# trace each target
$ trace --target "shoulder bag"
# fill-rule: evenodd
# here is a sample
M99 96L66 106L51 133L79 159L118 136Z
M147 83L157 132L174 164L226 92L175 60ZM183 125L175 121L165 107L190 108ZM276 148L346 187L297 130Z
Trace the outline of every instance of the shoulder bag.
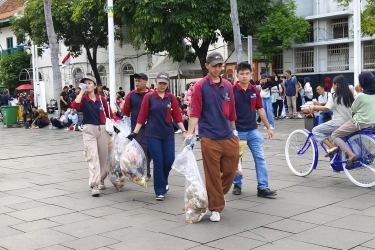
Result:
M110 134L112 134L114 131L114 125L111 119L107 117L104 106L103 105L102 99L100 95L99 97L102 107L106 120L105 125L105 130ZM108 108L108 109L110 113L110 108L108 102L107 104ZM110 116L110 114L107 115Z

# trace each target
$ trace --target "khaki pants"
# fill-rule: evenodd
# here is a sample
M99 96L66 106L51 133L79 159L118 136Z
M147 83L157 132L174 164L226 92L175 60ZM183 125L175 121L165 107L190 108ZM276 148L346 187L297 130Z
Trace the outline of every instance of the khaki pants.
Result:
M292 117L296 117L297 115L296 97L297 96L286 96L288 109L288 114L289 118Z
M83 130L83 136L84 152L85 158L88 163L89 167L89 186L92 187L99 185L101 180L103 182L107 175L106 164L107 166L108 152L109 135L105 129L105 125L97 125L85 124Z
M239 159L239 142L238 137L234 136L225 140L215 140L204 137L201 140L201 145L203 164L205 175L206 187L208 196L209 210L212 211L221 212L225 206L225 201L224 196L230 189L237 170Z

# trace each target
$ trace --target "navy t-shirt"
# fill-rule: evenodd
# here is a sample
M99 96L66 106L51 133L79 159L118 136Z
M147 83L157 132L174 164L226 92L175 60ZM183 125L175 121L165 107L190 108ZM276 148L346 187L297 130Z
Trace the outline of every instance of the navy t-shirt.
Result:
M149 88L147 88L147 92L139 92L138 90L134 90L130 92L126 95L124 108L123 109L123 115L127 116L127 117L131 116L131 127L132 131L133 131L136 125L138 116L141 108L142 102L144 97L147 93L152 92Z
M233 86L233 91L235 102L235 106L237 118L235 122L237 131L241 132L245 132L257 129L256 116L256 110L263 108L262 103L262 99L259 90L253 85L249 84L246 91L240 86L238 82Z
M294 80L296 79L292 77L289 79L285 79L284 86L285 84L286 90L286 96L295 96L296 94L296 85L298 84L296 80Z

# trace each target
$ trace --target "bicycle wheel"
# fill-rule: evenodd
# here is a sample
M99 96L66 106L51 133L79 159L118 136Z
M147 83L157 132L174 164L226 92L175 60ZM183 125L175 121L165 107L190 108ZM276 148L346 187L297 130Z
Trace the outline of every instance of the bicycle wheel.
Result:
M352 149L354 153L361 156L361 159L357 166L351 170L347 170L345 167L346 163L343 163L343 168L345 173L350 180L356 185L360 187L364 187L366 188L371 187L375 185L375 138L365 134L358 135L360 134L355 134L350 137L349 140L352 146ZM342 152L342 159L347 159L347 156Z
M304 130L294 130L289 136L286 142L285 151L285 155L288 166L292 172L298 176L306 176L311 173L316 166L318 157L318 152L317 145L315 141L314 137L310 136L310 133Z

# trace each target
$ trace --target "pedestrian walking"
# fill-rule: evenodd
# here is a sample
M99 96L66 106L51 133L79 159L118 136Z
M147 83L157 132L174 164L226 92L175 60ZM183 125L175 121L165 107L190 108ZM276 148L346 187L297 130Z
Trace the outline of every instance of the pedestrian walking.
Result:
M276 86L271 87L271 92L272 104L274 119L277 120L282 118L281 116L283 109L283 86L282 86L278 77L279 76L272 76L271 79L272 82L273 80L276 84Z
M89 185L92 191L92 196L96 197L100 195L100 191L105 189L104 181L107 175L106 165L108 158L108 151L109 135L105 129L106 117L111 118L111 113L107 102L104 96L98 95L97 82L95 78L91 76L86 76L88 77L82 78L80 82L85 84L87 88L82 88L79 94L72 103L72 108L81 111L83 115L83 139L85 160L88 162L89 168Z
M135 131L134 130L136 126L143 99L146 94L152 92L147 86L148 76L142 73L134 74L136 89L130 92L126 95L125 102L123 102L123 107L121 107L122 115L124 115L131 118L131 131ZM151 178L150 165L151 159L151 155L147 147L145 135L145 125L143 125L138 132L138 134L135 139L141 146L147 158L147 175L146 182Z
M224 195L230 190L233 179L236 172L239 159L239 141L234 130L236 117L235 105L232 86L230 82L220 77L220 73L224 62L222 55L217 52L212 52L207 56L205 65L208 71L208 75L200 80L195 84L191 102L191 107L188 132L188 135L193 134L197 122L199 126L199 135L201 139L201 145L203 164L205 174L206 186L211 214L210 220L216 222L220 221L220 214L225 206L225 199Z
M288 110L288 118L293 119L293 118L297 118L297 109L296 100L298 96L298 83L295 78L291 76L291 72L292 71L288 70L285 72L285 76L284 85L286 89L286 94L285 92L287 102Z
M273 129L275 128L273 113L271 88L277 85L277 81L273 81L269 78L268 78L267 74L262 74L261 77L261 96L262 104L267 116L267 119L270 125L270 128ZM261 116L259 116L258 121L260 117ZM266 127L263 128L266 129Z
M182 121L182 117L176 97L167 91L170 79L168 73L162 72L156 76L156 90L144 96L139 114L137 119L137 123L133 131L127 138L131 140L137 137L143 125L147 122L144 135L145 135L147 146L153 160L154 166L153 171L154 189L157 201L163 201L169 189L168 182L169 173L175 158L175 134L172 122L172 118L175 121L182 132L183 137L185 137L187 132L184 127Z
M237 118L235 122L236 128L240 140L245 140L253 156L258 184L257 187L257 196L262 197L269 197L277 195L277 192L269 189L268 184L268 173L263 149L264 143L263 137L257 128L256 119L256 115L257 111L267 129L268 138L273 139L274 134L268 121L266 112L262 105L262 98L260 97L260 93L257 88L249 83L251 75L251 65L245 62L243 62L237 65L237 76L238 80L233 87L233 91L235 102L235 109ZM235 195L241 195L242 185L243 174L236 174L233 183L234 185L232 193Z

